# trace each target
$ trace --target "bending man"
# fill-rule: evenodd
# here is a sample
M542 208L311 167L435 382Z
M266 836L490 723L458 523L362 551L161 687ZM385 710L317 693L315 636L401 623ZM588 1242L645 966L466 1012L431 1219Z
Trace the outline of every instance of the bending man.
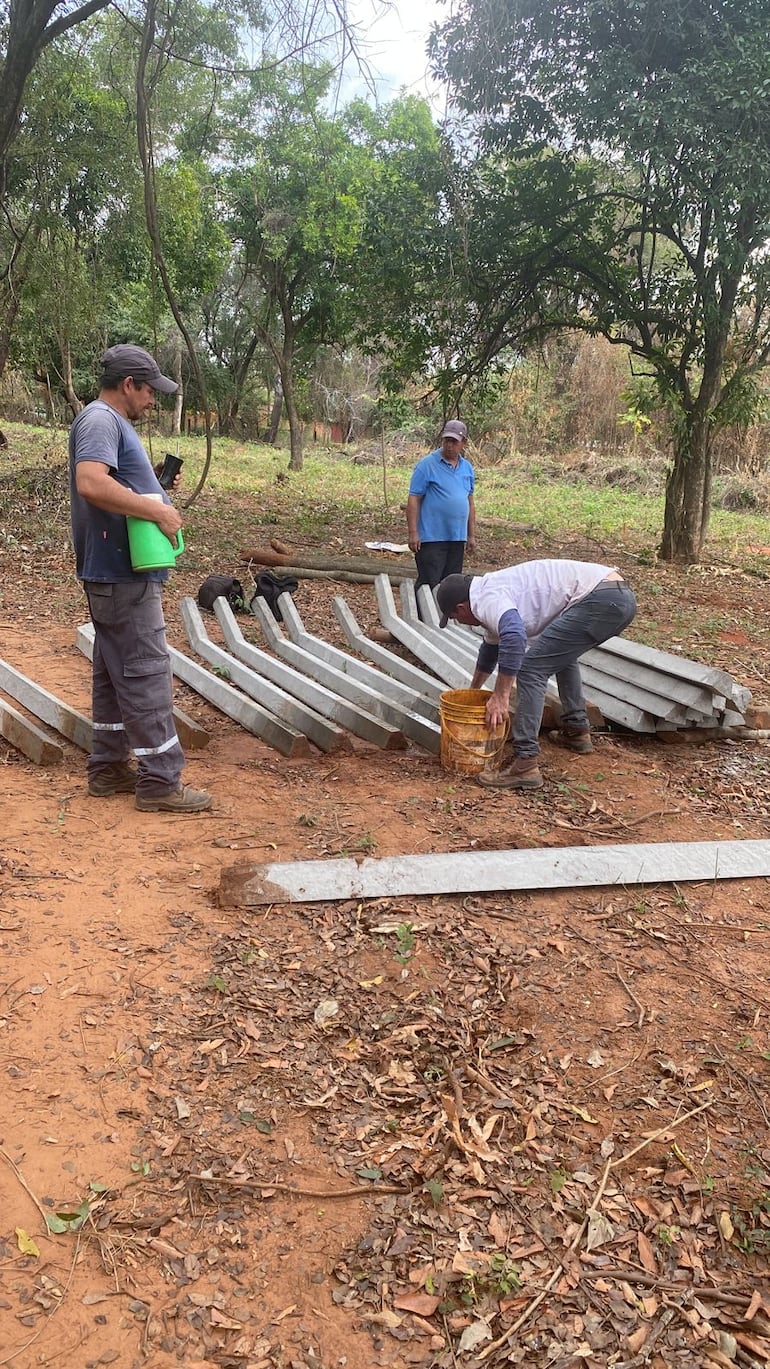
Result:
M538 766L539 738L548 679L555 674L562 706L561 730L557 739L576 752L590 753L592 746L578 659L583 653L622 632L636 616L636 601L633 593L615 566L563 560L534 560L482 576L452 575L441 581L436 595L444 628L449 619L486 628L471 686L478 689L498 665L497 681L486 705L487 723L494 728L508 717L513 682L517 689L513 723L513 763L504 771L483 773L478 780L487 787L538 789L544 783Z

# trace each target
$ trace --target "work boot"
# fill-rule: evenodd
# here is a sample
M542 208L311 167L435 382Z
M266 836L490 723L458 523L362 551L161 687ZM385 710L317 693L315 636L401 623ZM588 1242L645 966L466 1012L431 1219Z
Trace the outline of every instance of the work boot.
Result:
M580 754L591 754L594 750L591 740L590 728L582 729L573 729L567 728L549 733L549 739L555 743Z
M135 805L138 810L146 812L197 813L209 809L212 801L211 796L208 792L180 784L176 789L165 794L148 796L136 795Z
M541 788L543 784L543 779L539 769L537 757L517 757L510 766L502 770L496 771L487 770L479 774L478 781L483 787L527 790L533 790Z
M137 773L126 761L106 766L93 773L88 780L88 795L96 797L108 797L120 794L135 792L137 780Z

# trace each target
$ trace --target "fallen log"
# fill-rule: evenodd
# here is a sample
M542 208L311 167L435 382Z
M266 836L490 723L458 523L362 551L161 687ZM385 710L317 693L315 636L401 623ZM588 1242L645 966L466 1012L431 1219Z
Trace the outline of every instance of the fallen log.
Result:
M299 566L280 566L282 573L293 576L298 579L310 579L363 584L373 584L377 578L375 574L346 570L322 570ZM400 584L402 580L408 578L399 567L394 571L388 571L391 581L396 584Z
M395 573L402 578L416 579L417 573L415 565L400 561L370 558L338 558L308 554L295 551L288 553L279 553L271 547L241 550L239 554L242 560L269 567L293 568L296 575L298 565L308 569L331 572L345 571L375 576L382 573L389 574Z

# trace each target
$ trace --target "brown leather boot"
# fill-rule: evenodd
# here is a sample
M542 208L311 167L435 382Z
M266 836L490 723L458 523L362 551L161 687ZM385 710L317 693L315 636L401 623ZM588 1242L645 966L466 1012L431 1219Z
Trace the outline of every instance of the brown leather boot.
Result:
M483 787L528 790L540 789L543 785L543 779L539 770L537 757L521 757L515 759L511 765L505 769L498 771L484 771L478 777L478 781Z
M92 775L88 781L88 795L95 797L109 797L120 794L135 792L137 780L137 772L126 762L117 762L109 766L103 767Z
M591 754L594 750L591 740L590 729L574 730L566 729L552 732L548 735L550 740L579 754Z
M138 810L146 812L197 813L208 810L211 806L212 800L210 794L203 790L196 790L190 786L180 784L176 789L160 796L144 796L137 794L134 804Z

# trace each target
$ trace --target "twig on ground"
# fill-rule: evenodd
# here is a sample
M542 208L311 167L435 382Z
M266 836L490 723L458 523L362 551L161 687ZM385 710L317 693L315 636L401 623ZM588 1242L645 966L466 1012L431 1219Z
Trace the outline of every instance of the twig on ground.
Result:
M605 1189L611 1171L626 1162L656 1139L712 1106L712 1102L709 1100L656 1132L615 1161L608 1161L595 1197L567 1251L567 1255L574 1253L581 1241L588 1226L590 1215L597 1210ZM479 1360L485 1360L493 1352L509 1342L521 1327L531 1316L560 1278L566 1266L566 1258L559 1264L545 1286L530 1302L514 1323L502 1336L488 1345L478 1356Z
M641 1028L644 1022L645 1014L647 1010L636 996L631 988L618 969L616 964L615 969L615 975L635 1005L638 1010L637 1028Z
M501 910L494 910L490 909L485 911L471 910L467 910L470 916L475 917L487 917L499 920L509 921L521 926L521 915L508 913Z
M630 1150L626 1152L616 1160L610 1163L610 1169L618 1168L655 1141L681 1125L686 1121L698 1115L713 1106L713 1101L709 1100L696 1108L675 1119L667 1125L658 1129L648 1137Z
M503 1091L491 1080L480 1071L464 1062L463 1071L485 1091L496 1100L510 1106L512 1111L521 1117L523 1110L516 1101Z
M457 1369L458 1363L447 1321L446 1314L442 1312L442 1319L446 1341L449 1347L453 1366Z
M581 1269L581 1280L603 1279L615 1280L642 1287L654 1289L660 1293L692 1294L702 1301L720 1302L726 1306L737 1309L743 1318L751 1303L753 1293L734 1291L729 1287L725 1289L692 1283L684 1286L680 1283L673 1283L630 1265L619 1268L605 1266L594 1269Z
M617 1369L639 1369L648 1361L657 1341L674 1316L676 1308L670 1306L663 1311L655 1326L648 1337L641 1351L630 1360L622 1361L617 1364Z
M510 1342L517 1332L542 1302L564 1272L566 1261L566 1257L557 1267L544 1288L530 1302L514 1323L502 1336L488 1345L478 1356L479 1360L484 1360L497 1349ZM590 1214L596 1211L603 1195L609 1176L611 1165L609 1161L606 1166L595 1197L568 1249L567 1256L571 1255L578 1247L588 1227Z
M627 830L653 819L671 816L680 815L681 809L674 809L670 810L657 810L628 819L607 815L616 828ZM605 827L580 825L580 830L588 832L592 835L616 836L616 832ZM577 824L567 824L572 827Z
M465 1105L461 1086L456 1074L450 1067L447 1067L447 1076L451 1084L454 1096L457 1113L458 1121L465 1116Z
M29 1186L19 1168L8 1154L4 1148L0 1147L0 1155L7 1163L14 1173L20 1184L26 1192L34 1204L43 1220L46 1234L50 1234L46 1218L46 1214L45 1210L36 1196Z
M766 1369L766 1361L764 1367L760 1361L756 1359L743 1349L742 1347L738 1346L736 1352L736 1363L744 1367L742 1369Z
M289 1184L270 1180L254 1181L233 1179L225 1176L212 1177L199 1174L191 1175L203 1185L219 1184L231 1186L251 1193L261 1193L265 1190L273 1190L285 1193L290 1196L328 1200L354 1198L369 1198L387 1194L408 1196L411 1190L393 1185L388 1185L368 1188L357 1186L342 1190L327 1191L295 1187Z
M17 1349L7 1356L0 1360L0 1366L4 1366L9 1364L38 1340L53 1318L63 1305L72 1282L76 1265L79 1259L81 1241L79 1232L77 1233L73 1255L68 1275L60 1297L32 1337ZM16 1171L16 1166L0 1148L1 1152ZM27 1187L24 1182L23 1187Z

